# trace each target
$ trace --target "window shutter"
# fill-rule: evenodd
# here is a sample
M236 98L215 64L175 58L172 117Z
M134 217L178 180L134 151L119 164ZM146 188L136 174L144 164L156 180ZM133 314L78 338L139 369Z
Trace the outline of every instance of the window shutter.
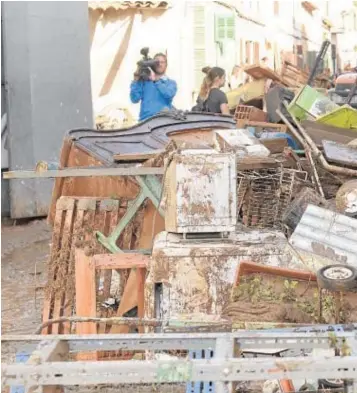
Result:
M234 16L226 18L227 26L227 28L226 33L227 31L226 38L229 39L235 39L235 17Z
M194 37L193 41L194 45L194 77L195 89L199 91L204 75L202 72L202 68L206 66L206 56L205 43L206 39L205 24L205 10L204 6L195 6L193 12L193 23Z
M221 41L225 39L225 27L226 27L225 23L225 19L226 18L217 16L215 20L215 32L216 32L215 36L215 40L217 41Z
M235 39L235 17L233 16L228 16L230 17L216 15L215 18L215 41L217 42L221 42L227 39Z

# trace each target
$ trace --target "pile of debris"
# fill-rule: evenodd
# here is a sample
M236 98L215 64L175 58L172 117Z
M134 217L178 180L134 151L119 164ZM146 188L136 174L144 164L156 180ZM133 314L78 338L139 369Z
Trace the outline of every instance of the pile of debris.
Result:
M327 324L347 324L357 320L357 111L347 104L340 107L311 85L312 75L294 75L290 64L281 77L265 67L255 66L246 71L256 79L242 88L238 96L233 99L235 118L210 114L166 112L127 130L108 130L102 133L91 130L74 130L69 133L62 148L60 167L78 167L50 170L58 175L54 189L51 215L54 228L43 314L44 323L40 328L43 334L65 334L127 333L137 328L139 332L168 327L173 331L208 331L212 329L230 330L250 326L298 329L298 325ZM103 352L90 359L124 358L122 354L109 355ZM33 177L45 177L50 167L45 165ZM302 85L298 93L287 88L294 83ZM292 392L292 381L280 384L291 387L281 392ZM67 172L70 182L63 181L62 171ZM253 356L263 355L258 349L252 350ZM313 381L313 390L321 385L320 381Z
M286 60L283 61L280 73L276 72L268 67L258 64L250 66L244 68L244 72L251 78L250 82L243 85L238 88L227 93L228 105L233 115L236 111L237 105L242 105L253 106L259 109L269 112L268 107L269 106L267 94L268 90L274 87L280 87L281 91L280 96L281 100L284 90L290 97L290 102L296 93L298 93L299 89L307 85L315 87L322 95L328 95L328 90L331 86L329 76L320 70L325 56L330 43L329 41L324 41L318 54L314 65L309 73ZM253 117L248 120L261 120ZM275 115L275 111L273 111L273 118ZM289 88L289 92L285 91ZM269 100L273 99L270 96Z

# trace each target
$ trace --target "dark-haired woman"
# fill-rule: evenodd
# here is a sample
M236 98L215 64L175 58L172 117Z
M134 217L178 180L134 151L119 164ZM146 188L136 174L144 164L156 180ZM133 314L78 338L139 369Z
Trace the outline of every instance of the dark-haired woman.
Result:
M199 96L197 100L197 105L193 109L193 111L199 111L215 113L222 114L230 114L229 110L227 97L225 93L220 90L225 84L226 80L226 76L225 72L222 68L218 67L213 67L208 70L206 75L201 86Z

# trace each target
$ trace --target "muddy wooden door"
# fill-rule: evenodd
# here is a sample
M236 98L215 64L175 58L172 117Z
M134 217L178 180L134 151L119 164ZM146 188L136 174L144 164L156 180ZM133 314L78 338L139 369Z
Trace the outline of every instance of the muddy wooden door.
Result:
M5 74L7 90L9 146L9 170L33 169L38 161L58 162L60 150L65 133L72 128L85 127L89 128L93 126L90 74L89 51L88 8L87 2L65 2L7 2L2 5L3 19ZM44 179L11 180L10 189L11 217L16 218L45 216L48 210L53 181Z

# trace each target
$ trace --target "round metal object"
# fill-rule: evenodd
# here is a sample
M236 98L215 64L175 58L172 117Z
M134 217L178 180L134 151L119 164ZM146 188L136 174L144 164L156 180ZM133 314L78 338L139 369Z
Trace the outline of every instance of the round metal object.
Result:
M326 269L323 273L323 275L327 278L331 280L345 280L353 276L353 272L349 269L344 267L331 267Z

